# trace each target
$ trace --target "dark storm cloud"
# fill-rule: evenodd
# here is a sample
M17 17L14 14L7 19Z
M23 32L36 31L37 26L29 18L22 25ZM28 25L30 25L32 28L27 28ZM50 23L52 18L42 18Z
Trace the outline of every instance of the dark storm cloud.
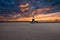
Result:
M32 10L34 10L40 8L49 7L47 6L52 6L53 9L48 12L52 12L50 11L54 12L57 11L55 12L60 11L59 8L60 10L60 6L56 6L59 5L60 5L60 0L0 0L0 15L6 14L4 15L9 14L10 14L14 12L20 12L20 9L18 5L21 4L30 3L30 4L29 8ZM31 9L32 7L33 9Z
M59 12L60 10L60 0L47 0L48 3L49 1L49 3L52 8L49 12Z

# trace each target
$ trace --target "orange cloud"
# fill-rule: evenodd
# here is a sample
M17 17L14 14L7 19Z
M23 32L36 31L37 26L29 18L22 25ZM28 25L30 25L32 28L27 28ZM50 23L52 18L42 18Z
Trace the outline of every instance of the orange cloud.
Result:
M55 13L43 14L36 15L35 18L37 21L56 21L56 20L60 21L60 15L59 17L60 12L57 12Z
M45 12L50 10L52 8L48 7L50 8L42 8L34 10L32 13L31 12L29 16L34 15L41 14L45 13Z
M55 13L48 13L48 14L43 14L43 12L50 10L51 8L42 8L42 9L37 9L37 10L35 10L31 13L28 15L28 17L20 17L20 15L13 15L13 16L11 16L11 18L9 18L8 19L6 18L6 21L32 21L32 16L34 15L34 17L36 21L39 21L39 22L52 22L57 20L57 21L60 21L60 12L55 12ZM17 16L19 16L18 18ZM4 17L3 17L4 18ZM17 17L17 18L16 18Z
M0 21L4 21L5 19L5 17L4 16L0 16Z
M28 7L29 5L29 3L25 3L27 4L20 4L19 7Z
M45 14L39 14L34 16L35 20L37 21L44 22L48 22L49 21L50 22L57 21L55 20L60 21L60 15L59 17L60 12L55 12L57 13L53 13ZM32 16L30 17L23 17L10 20L12 19L9 19L9 21L31 21L32 20Z
M25 4L20 4L19 6L21 11L23 12L30 9L27 7L31 4L27 3Z

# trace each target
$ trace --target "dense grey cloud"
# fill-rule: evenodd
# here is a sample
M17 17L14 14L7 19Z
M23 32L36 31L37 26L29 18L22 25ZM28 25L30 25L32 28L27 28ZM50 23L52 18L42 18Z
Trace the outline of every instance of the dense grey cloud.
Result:
M6 17L6 14L12 14L13 12L17 12L17 13L21 12L19 6L17 5L22 4L30 3L30 7L29 5L30 10L34 10L40 8L44 8L49 6L50 7L51 5L52 9L46 13L51 12L56 12L60 11L60 0L0 0L0 15L5 15ZM34 9L31 9L32 8ZM24 15L24 14L23 13L23 15Z

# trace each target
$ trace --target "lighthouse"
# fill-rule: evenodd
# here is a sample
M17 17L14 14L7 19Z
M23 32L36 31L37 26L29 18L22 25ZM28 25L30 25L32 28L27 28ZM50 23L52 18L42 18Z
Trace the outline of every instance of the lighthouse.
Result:
M32 21L34 24L35 21L34 14L32 17Z
M34 15L33 13L32 20L30 23L38 23L35 19Z

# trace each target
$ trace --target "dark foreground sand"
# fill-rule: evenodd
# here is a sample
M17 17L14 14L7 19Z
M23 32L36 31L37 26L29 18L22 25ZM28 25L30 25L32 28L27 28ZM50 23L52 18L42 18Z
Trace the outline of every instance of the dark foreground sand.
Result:
M33 24L27 23L0 23L0 40L60 40L60 23L37 23Z

